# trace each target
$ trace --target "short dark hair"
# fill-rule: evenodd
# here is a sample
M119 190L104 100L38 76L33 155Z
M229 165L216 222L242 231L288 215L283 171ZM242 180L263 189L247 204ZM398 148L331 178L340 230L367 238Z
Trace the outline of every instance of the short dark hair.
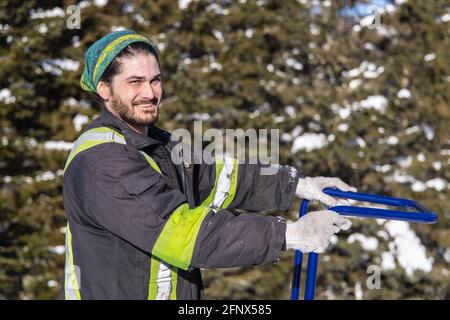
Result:
M122 65L120 59L125 57L129 58L142 53L148 54L152 54L156 58L158 65L160 64L157 50L153 46L148 43L142 42L133 42L123 49L114 59L108 66L102 75L99 81L102 81L106 83L111 84L113 77L119 73ZM93 95L94 101L102 107L104 106L104 102L100 95L96 91Z

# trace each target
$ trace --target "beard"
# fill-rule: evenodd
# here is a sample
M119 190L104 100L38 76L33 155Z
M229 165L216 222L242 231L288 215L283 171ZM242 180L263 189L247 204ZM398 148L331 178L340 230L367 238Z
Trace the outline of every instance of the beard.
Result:
M134 127L137 126L147 126L152 125L157 123L158 119L159 103L159 99L155 97L155 98L151 100L132 102L130 106L125 103L118 97L112 94L111 104L112 108L123 121ZM139 106L141 104L152 104L151 108L143 108Z

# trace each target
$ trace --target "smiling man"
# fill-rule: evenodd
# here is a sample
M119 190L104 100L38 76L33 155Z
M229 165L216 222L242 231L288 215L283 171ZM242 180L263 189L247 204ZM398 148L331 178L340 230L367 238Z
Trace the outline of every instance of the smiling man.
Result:
M98 93L102 99L106 102L110 101L110 110L114 115L122 120L139 133L146 134L148 125L157 123L158 117L158 113L162 95L162 89L161 76L157 59L153 54L136 54L133 59L127 59L127 63L120 64L121 72L116 75L113 82L100 81L98 87ZM145 45L137 44L129 48L130 52L138 53L141 50L145 50ZM127 54L122 54L121 57L126 59ZM119 65L119 59L115 63Z
M324 252L332 235L349 227L350 222L334 212L326 210L311 213L294 222L288 221L281 217L264 216L256 213L265 210L289 210L294 196L319 201L329 206L337 204L336 200L321 192L324 187L336 187L348 191L353 189L337 178L300 178L297 169L283 165L275 175L261 175L262 165L242 164L235 159L225 159L212 165L184 162L180 165L174 163L170 154L176 144L170 140L170 133L156 127L163 94L162 79L157 49L149 39L130 30L112 32L92 44L86 54L85 67L81 80L82 89L92 92L102 106L101 116L93 121L75 142L64 169L63 198L67 218L66 239L66 264L64 278L63 295L65 299L200 299L204 297L200 268L215 268L257 265L276 262L284 249L297 249L306 252ZM234 215L230 209L246 210L247 214Z

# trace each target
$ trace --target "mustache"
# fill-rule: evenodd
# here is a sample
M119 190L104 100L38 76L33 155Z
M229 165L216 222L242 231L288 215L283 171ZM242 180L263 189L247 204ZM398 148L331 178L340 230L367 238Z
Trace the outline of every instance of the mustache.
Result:
M156 98L154 98L150 100L142 100L135 102L132 103L133 107L134 106L142 104L151 104L157 106L159 101L159 99L155 97Z

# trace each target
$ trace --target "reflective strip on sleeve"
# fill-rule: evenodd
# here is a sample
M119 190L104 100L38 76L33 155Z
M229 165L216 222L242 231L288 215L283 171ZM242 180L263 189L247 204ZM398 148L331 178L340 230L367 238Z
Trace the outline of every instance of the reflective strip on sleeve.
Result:
M227 208L234 198L236 192L237 186L238 171L239 165L237 159L229 158L225 158L224 162L216 161L216 174L213 189L207 198L202 204L202 205L211 207L215 211L218 209L222 209Z
M165 263L156 257L151 255L151 260L148 300L176 300L177 279L178 273L178 269Z
M212 203L214 199L218 182L219 177L221 172L224 165L223 163L216 162L215 167L215 179L211 193L209 195L204 201L201 205L204 206L210 206Z
M154 300L156 299L157 291L157 279L160 261L160 260L153 256L151 256L150 269L149 289L148 296L148 300Z
M69 224L67 224L66 229L66 240L65 245L66 249L65 274L65 279L64 283L65 289L65 300L81 300L80 287L79 288L80 278L80 273L79 268L74 265L73 253L72 244L72 237L70 229Z
M124 136L110 128L104 127L99 127L87 131L80 136L74 144L66 162L64 169L64 173L67 168L76 155L83 151L100 144L113 142L121 144L126 144ZM153 159L143 151L140 151L144 157L151 167L161 174L161 170Z
M173 212L163 228L152 250L152 254L172 265L182 269L187 270L190 265L197 237L201 225L205 217L211 210L211 208L202 206L190 209L187 203L181 205Z
M172 300L176 300L177 298L177 287L178 281L177 283L178 275L178 268L177 268L174 266L170 266L171 270L171 291L169 299Z
M124 137L119 133L109 128L105 127L101 127L97 128L94 128L83 133L75 142L69 155L64 168L64 173L67 168L76 155L83 151L95 146L103 143L114 142L122 144L126 144Z
M231 202L234 198L236 191L237 184L238 166L239 168L237 159L225 158L224 164L217 182L217 186L214 198L211 207L214 209L222 208L226 208Z
M167 300L170 298L171 286L171 271L169 266L162 261L160 261L157 278L157 291L156 300Z

